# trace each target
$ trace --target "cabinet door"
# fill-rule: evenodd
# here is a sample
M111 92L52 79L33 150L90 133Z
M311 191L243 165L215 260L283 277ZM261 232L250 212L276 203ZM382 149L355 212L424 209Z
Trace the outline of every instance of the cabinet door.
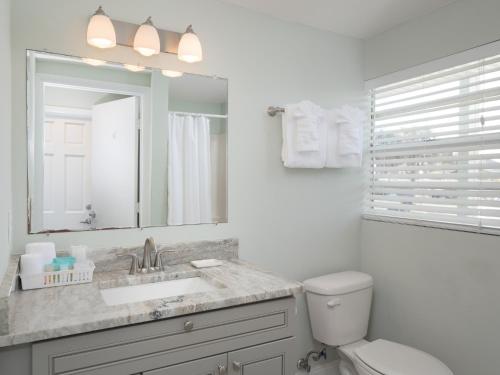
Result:
M174 365L151 371L143 372L143 375L227 375L227 355L223 354L187 362L180 364Z
M295 338L291 338L283 340L277 341L240 350L228 353L228 375L290 375L294 373L295 367L294 363L295 345Z

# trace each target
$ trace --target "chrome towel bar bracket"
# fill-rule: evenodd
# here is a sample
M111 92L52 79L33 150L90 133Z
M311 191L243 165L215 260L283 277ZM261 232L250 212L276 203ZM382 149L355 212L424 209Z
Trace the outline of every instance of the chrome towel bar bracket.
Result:
M284 113L285 111L286 110L282 107L270 106L269 108L268 106L267 112L269 116L274 117L279 113Z

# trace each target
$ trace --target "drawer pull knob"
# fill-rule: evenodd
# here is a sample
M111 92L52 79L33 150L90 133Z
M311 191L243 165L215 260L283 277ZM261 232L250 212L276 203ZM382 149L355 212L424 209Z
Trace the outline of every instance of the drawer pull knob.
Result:
M226 366L222 365L218 365L218 367L219 375L226 375L227 371L226 373Z
M192 321L186 321L184 324L184 329L187 331L191 331L193 329L194 325Z
M233 367L234 369L239 371L242 367L242 363L240 362L234 361L233 363Z

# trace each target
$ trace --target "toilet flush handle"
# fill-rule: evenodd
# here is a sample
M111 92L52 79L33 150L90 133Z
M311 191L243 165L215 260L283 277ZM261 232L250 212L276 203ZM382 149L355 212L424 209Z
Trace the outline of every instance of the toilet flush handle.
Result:
M327 306L332 309L336 307L341 305L341 301L340 298L335 298L327 302Z

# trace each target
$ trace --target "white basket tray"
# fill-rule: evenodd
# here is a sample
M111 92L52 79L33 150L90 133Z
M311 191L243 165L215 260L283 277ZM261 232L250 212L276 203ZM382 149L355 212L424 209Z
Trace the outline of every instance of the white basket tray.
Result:
M47 272L41 274L27 275L20 274L23 290L69 285L85 283L89 283L92 282L93 274L95 267L94 263L92 261L88 261L88 267L70 270L66 270Z

